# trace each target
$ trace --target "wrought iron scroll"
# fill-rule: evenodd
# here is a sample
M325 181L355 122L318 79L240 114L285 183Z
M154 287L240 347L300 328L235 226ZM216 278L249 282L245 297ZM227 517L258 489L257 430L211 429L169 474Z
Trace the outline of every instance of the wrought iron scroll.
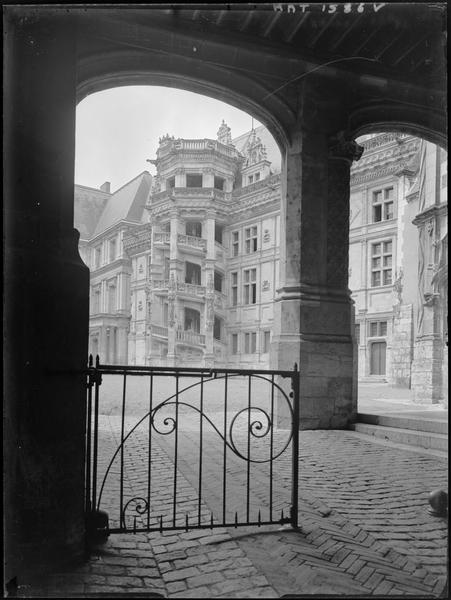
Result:
M97 495L98 413L100 380L88 379L88 410L92 410L92 388L95 384L94 413L94 429L91 474L91 418L88 423L88 435L87 498L86 509L99 511L105 486L113 464L119 454L120 460L120 527L122 531L142 529L137 526L137 522L144 523L147 530L181 529L176 522L177 496L178 424L180 407L185 407L199 414L200 461L197 518L190 523L186 514L185 529L192 527L203 528L208 526L201 523L202 485L202 463L204 423L208 423L222 441L223 450L222 479L223 500L222 509L222 523L215 523L211 513L209 528L224 526L226 521L227 465L227 450L246 462L247 495L246 500L246 525L263 525L260 510L256 523L250 520L249 498L251 465L269 463L269 519L266 523L273 522L273 462L285 452L291 441L293 450L292 465L292 491L291 514L289 518L282 516L277 522L288 522L297 527L298 496L299 408L299 378L296 364L294 372L268 372L232 371L219 374L218 370L205 371L198 373L200 380L179 390L179 376L175 368L173 372L176 379L176 392L153 407L153 376L163 374L162 370L149 368L140 374L150 374L149 411L136 422L126 434L124 429L126 398L126 377L131 371L129 367L116 368L100 365L97 358L95 369L89 364L93 372L123 374L123 386L120 442L107 466ZM152 439L154 434L167 436L173 434L175 442L172 525L163 524L163 517L159 516L159 525L151 529L150 518ZM148 430L147 497L138 496L127 500L124 505L124 445L130 437L146 419L149 419ZM224 379L224 420L222 432L204 410L204 384ZM227 394L229 379L248 375L247 406L238 411L230 420L227 410ZM275 391L279 392L279 398L286 403L292 426L287 432L287 438L276 451L274 447L275 407ZM270 409L266 410L258 406L253 406L251 388L253 378L265 381L271 386ZM251 457L251 438L265 438L269 436L269 456ZM236 428L239 418L247 418L247 448L245 452L238 448L236 441ZM200 385L200 408L180 399L180 395ZM289 396L275 380L281 373L283 377L291 377L292 390ZM165 416L159 421L161 411L170 406L175 407L175 416ZM239 526L236 513L234 527ZM133 523L133 528L127 526L131 518Z

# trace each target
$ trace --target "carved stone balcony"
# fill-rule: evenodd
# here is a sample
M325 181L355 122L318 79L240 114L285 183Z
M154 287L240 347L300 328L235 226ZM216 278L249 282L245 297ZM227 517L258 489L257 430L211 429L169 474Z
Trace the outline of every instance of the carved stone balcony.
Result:
M166 338L168 337L168 327L166 327L154 324L151 324L151 334L159 337Z
M178 234L177 239L178 245L184 246L197 249L197 250L206 251L207 245L207 240L199 237L181 234Z
M176 283L175 290L176 292L193 297L200 298L204 298L206 293L206 288L204 286L188 283L177 281ZM169 285L169 279L152 279L150 283L150 289L158 291L160 290L164 291L168 291Z
M169 245L170 243L170 233L168 232L154 232L153 239L154 244L163 245Z
M176 341L179 343L196 346L205 346L205 335L195 332L191 331L177 330L176 333Z
M205 286L181 282L177 282L177 287L176 285L177 292L191 296L201 298L205 297L206 291Z

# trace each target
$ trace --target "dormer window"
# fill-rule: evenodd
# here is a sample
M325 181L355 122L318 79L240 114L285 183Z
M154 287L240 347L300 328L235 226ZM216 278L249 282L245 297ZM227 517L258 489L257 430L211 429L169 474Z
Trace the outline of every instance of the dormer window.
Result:
M166 180L166 189L169 190L173 188L175 188L175 176L171 177Z
M187 174L186 177L186 187L189 188L201 188L202 186L202 174Z

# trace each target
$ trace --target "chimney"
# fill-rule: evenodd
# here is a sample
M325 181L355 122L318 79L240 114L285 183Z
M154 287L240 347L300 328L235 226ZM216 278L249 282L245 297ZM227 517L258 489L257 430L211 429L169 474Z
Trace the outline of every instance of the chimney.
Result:
M111 185L109 181L105 181L100 187L100 190L107 193L110 193L110 185Z

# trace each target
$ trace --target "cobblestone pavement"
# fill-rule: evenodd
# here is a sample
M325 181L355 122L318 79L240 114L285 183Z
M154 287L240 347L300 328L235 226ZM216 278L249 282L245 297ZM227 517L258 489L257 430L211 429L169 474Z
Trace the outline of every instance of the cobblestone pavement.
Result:
M366 441L349 431L301 431L300 446L299 513L300 531L283 530L273 525L256 528L223 528L143 533L111 534L106 544L95 548L91 559L81 567L52 576L35 596L87 597L96 594L141 594L155 592L167 597L230 598L280 597L285 594L372 596L413 595L417 597L437 597L444 590L446 569L447 522L433 517L426 510L430 489L447 487L447 464L444 460ZM208 524L213 513L215 521L223 513L223 442L215 431L204 429L202 450L202 497L199 503L199 437L194 420L185 419L185 428L178 436L177 472L174 468L174 433L170 433L171 422L167 420L167 435L154 436L150 446L146 420L132 434L113 462L103 490L101 507L110 514L110 528L119 524L120 470L124 472L123 503L130 501L124 519L128 527L153 526L190 523L197 521ZM228 523L246 516L246 463L228 451L226 466L227 502L225 511ZM259 510L263 521L269 514L268 464L252 464L250 470L252 485L249 506L250 517L256 519ZM100 430L99 490L106 467L120 440L120 418L101 417ZM277 512L290 506L290 455L287 450L274 465L273 511ZM150 511L146 504L148 488L149 448L152 454ZM252 458L262 457L263 440L255 440ZM236 437L236 444L247 442L242 427ZM176 513L174 518L174 473L177 477ZM133 418L126 422L125 434L137 420Z

